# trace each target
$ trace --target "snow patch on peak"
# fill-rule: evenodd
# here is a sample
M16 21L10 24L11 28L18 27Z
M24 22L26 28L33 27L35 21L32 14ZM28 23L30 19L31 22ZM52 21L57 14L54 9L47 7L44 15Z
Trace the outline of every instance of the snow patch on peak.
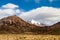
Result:
M39 26L43 26L41 27L47 26L37 21L32 19L33 20L29 21L29 23Z

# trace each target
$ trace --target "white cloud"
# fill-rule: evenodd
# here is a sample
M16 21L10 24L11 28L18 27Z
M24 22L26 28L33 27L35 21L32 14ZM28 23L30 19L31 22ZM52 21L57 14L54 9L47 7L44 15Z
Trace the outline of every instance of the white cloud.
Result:
M13 8L18 8L20 6L10 3L7 4L2 6L2 8L10 8L15 9Z
M38 3L42 0L34 0L36 4L37 3ZM50 2L56 1L54 0L47 0ZM44 1L45 0L43 0L43 1Z
M8 16L11 16L11 15L17 15L19 16L26 21L32 20L32 19L40 22L40 23L47 24L47 25L51 25L60 21L60 8L53 8L53 7L41 7L36 9L34 9L27 12L23 12L23 11L21 11L21 9L19 9L19 6L17 6L18 5L12 4L12 3L9 3L0 7L0 19ZM9 5L8 5L9 4ZM17 13L18 13L18 14ZM21 13L21 14L20 13ZM20 14L20 15L19 15Z
M27 2L29 2L29 0L24 0Z
M49 25L51 25L60 21L60 8L47 7L39 7L41 8L34 9L24 13L20 15L19 16L26 21L32 20L32 19L40 22L41 23Z
M3 5L0 7L0 19L5 17L13 15L18 15L16 14L21 12L21 9L20 11L19 6L11 3L7 3L9 4Z
M53 2L55 0L50 0L48 1Z
M39 3L41 1L39 0L35 0L36 3Z

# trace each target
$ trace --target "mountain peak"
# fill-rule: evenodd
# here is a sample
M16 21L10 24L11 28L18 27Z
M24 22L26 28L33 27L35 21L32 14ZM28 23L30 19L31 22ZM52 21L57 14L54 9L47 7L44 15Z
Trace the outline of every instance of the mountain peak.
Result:
M55 24L56 25L54 25L47 27L49 26L44 26L44 27L33 25L35 24L28 23L23 20L19 17L18 17L15 15L7 17L6 18L0 19L0 33L11 33L12 35L12 33L16 34L17 32L17 34L22 33L30 33L28 32L35 34L33 33L37 33L41 34L40 33L44 34L47 33L45 34L49 33L48 34L52 32L55 32L56 30L60 31L60 22ZM36 22L35 20L34 23Z
M31 24L30 24L26 22L20 18L15 15L14 16L10 16L2 19L0 21L0 33L23 33L21 32L25 33L24 32L32 31L34 27L35 28L38 26Z
M0 20L6 23L10 23L10 24L18 22L19 23L20 22L21 24L20 20L21 21L25 22L23 20L15 15L12 16L10 16L2 19Z

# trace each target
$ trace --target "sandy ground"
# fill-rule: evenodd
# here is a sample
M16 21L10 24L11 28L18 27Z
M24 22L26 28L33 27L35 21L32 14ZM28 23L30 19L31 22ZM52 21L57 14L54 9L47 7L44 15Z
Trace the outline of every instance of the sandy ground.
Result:
M0 40L60 40L60 35L29 35L17 34L0 34Z

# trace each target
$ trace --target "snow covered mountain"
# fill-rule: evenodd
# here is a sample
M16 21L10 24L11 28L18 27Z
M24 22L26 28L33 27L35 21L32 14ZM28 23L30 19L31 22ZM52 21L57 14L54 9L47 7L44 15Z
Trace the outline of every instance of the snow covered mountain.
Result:
M39 26L43 27L48 25L43 24L38 21L31 19L33 20L29 21L29 23Z

